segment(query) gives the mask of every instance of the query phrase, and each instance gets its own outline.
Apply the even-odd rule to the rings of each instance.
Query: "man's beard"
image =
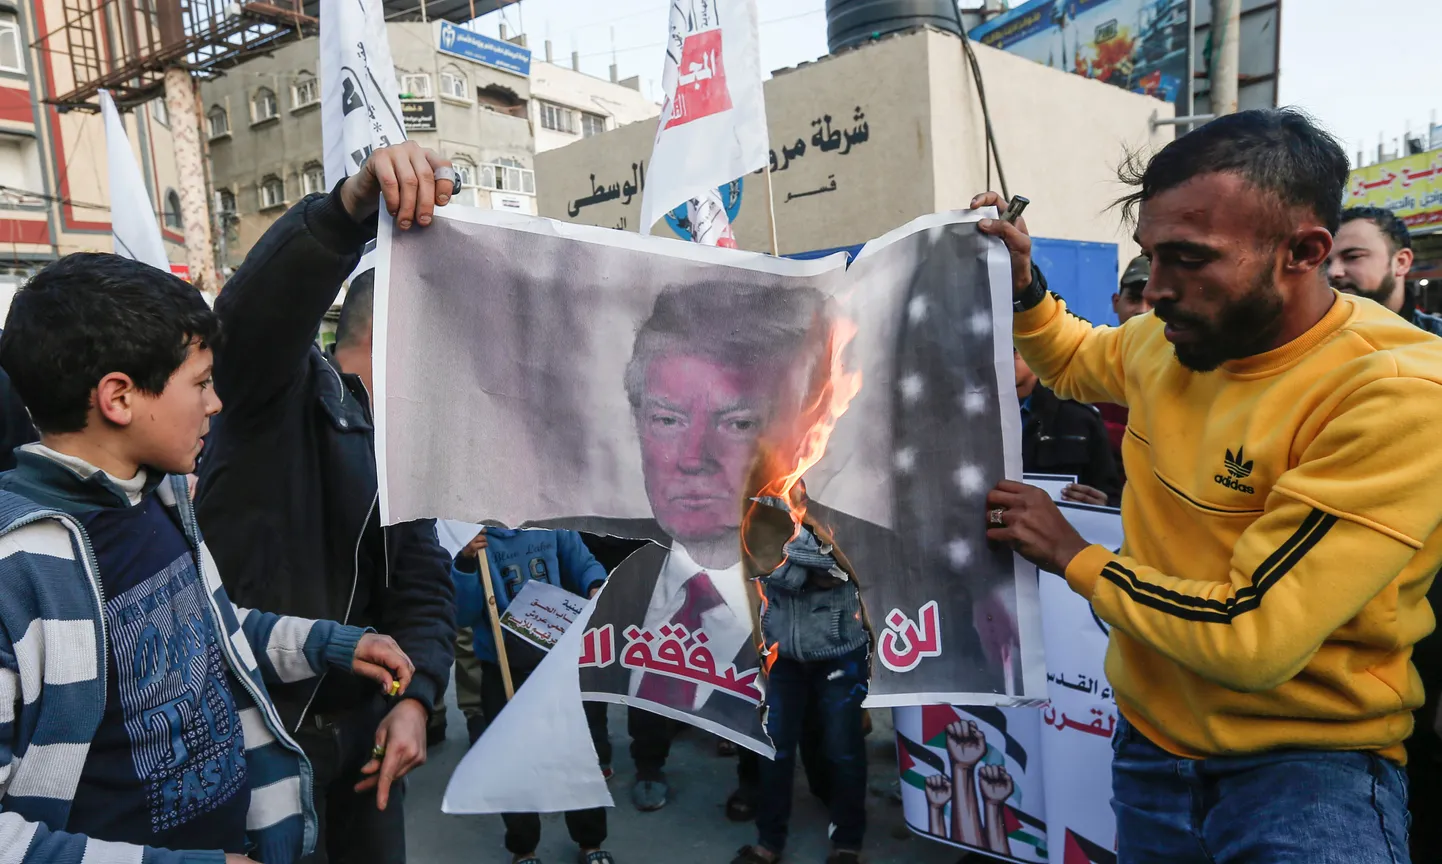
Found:
[[[1276,290],[1271,268],[1263,268],[1246,294],[1223,309],[1215,322],[1177,311],[1171,301],[1164,300],[1154,305],[1154,313],[1165,322],[1179,324],[1192,329],[1201,336],[1195,343],[1174,345],[1178,362],[1195,372],[1210,372],[1229,360],[1244,358],[1268,351],[1283,327],[1283,300]]]
[[[1388,272],[1382,279],[1375,290],[1365,291],[1355,282],[1349,279],[1342,279],[1332,280],[1331,286],[1337,290],[1349,293],[1372,300],[1385,307],[1390,309],[1390,301],[1396,289],[1396,279],[1392,273]]]

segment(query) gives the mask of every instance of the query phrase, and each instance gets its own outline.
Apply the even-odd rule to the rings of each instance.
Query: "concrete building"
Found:
[[[921,29],[895,35],[775,74],[764,85],[773,154],[773,200],[780,253],[791,254],[861,244],[924,214],[967,206],[973,194],[998,185],[995,168],[985,160],[985,122],[959,38],[937,30]],[[1032,199],[1026,218],[1035,236],[1114,244],[1120,263],[1136,254],[1129,230],[1109,204],[1123,193],[1115,171],[1128,150],[1146,153],[1172,139],[1171,127],[1152,127],[1152,116],[1173,117],[1171,104],[1048,68],[1017,56],[976,45],[993,125],[1010,191]],[[641,197],[590,202],[594,186],[624,185],[643,175],[655,132],[653,124],[638,124],[537,155],[537,170],[547,181],[540,187],[540,214],[555,219],[637,231]],[[744,250],[771,250],[765,178],[759,173],[743,178],[729,197],[737,240]],[[679,236],[663,222],[652,233]]]
[[[16,286],[46,262],[75,251],[112,251],[106,146],[103,122],[98,114],[76,111],[63,114],[44,100],[74,88],[69,64],[44,48],[43,38],[63,16],[62,0],[31,0],[23,3],[0,3],[0,316]],[[167,112],[162,98],[122,116],[172,261],[184,262],[177,174]]]
[[[532,63],[522,36],[503,44],[443,21],[390,23],[386,27],[409,137],[453,160],[466,186],[458,203],[536,214],[537,185],[532,161],[537,148],[577,140],[660,111],[631,86],[609,82],[546,63]],[[268,226],[301,196],[325,189],[318,67],[318,39],[291,41],[268,56],[254,59],[201,86],[217,215],[226,227],[220,242],[224,264],[235,267]]]

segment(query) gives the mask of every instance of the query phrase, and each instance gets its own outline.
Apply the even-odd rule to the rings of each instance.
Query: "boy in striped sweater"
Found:
[[[0,476],[0,860],[32,864],[81,860],[145,864],[293,862],[312,850],[317,836],[310,765],[283,727],[266,686],[303,680],[334,666],[370,678],[392,695],[405,690],[414,669],[391,638],[330,622],[276,616],[231,605],[198,530],[183,476],[192,471],[211,417],[222,408],[211,386],[211,351],[219,336],[219,320],[194,288],[168,273],[113,255],[75,254],[47,266],[16,294],[0,344],[0,359],[42,437],[17,453],[18,467]],[[359,181],[379,186],[372,172]]]

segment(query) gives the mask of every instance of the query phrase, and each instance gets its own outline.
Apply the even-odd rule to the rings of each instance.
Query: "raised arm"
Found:
[[[1002,239],[1011,257],[1013,297],[1027,307],[1014,313],[1013,334],[1015,346],[1043,383],[1063,398],[1089,403],[1106,402],[1126,405],[1123,359],[1126,329],[1092,325],[1067,311],[1065,303],[1045,288],[1045,278],[1031,260],[1031,241],[1024,218],[1012,224],[999,220],[981,220],[978,227],[981,232]],[[996,206],[999,212],[1006,211],[1007,203],[998,193],[987,192],[973,199],[971,207]]]
[[[1270,690],[1298,674],[1332,633],[1357,615],[1367,603],[1402,578],[1398,591],[1418,594],[1431,573],[1407,569],[1442,521],[1442,503],[1434,486],[1442,470],[1442,451],[1433,446],[1435,418],[1442,414],[1442,384],[1416,378],[1389,378],[1369,383],[1345,398],[1295,466],[1277,478],[1262,515],[1238,537],[1227,572],[1210,579],[1185,578],[1084,543],[1041,491],[1005,482],[989,496],[988,506],[1013,509],[1006,528],[988,531],[989,539],[1013,543],[1022,554],[1047,570],[1064,573],[1073,590],[1087,598],[1102,619],[1204,678],[1234,691],[1251,692]],[[1376,416],[1394,417],[1384,434],[1377,434]]]
[[[360,172],[337,185],[328,195],[311,195],[299,202],[267,230],[223,289],[216,303],[225,338],[215,356],[214,379],[229,422],[241,422],[273,408],[306,371],[305,360],[325,312],[334,302],[345,278],[355,269],[366,241],[376,236],[378,206],[382,197],[401,230],[431,223],[434,206],[446,204],[453,189],[443,181],[437,191],[433,171],[450,163],[412,142],[374,151]]]
[[[562,587],[582,597],[589,597],[592,591],[604,583],[607,577],[605,569],[590,551],[579,534],[568,530],[557,530],[558,557],[561,570]]]

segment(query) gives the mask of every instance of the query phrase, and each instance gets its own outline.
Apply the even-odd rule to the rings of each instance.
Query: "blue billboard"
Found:
[[[464,29],[447,21],[441,21],[439,50],[443,53],[528,77],[531,64],[531,54],[530,49]]]

